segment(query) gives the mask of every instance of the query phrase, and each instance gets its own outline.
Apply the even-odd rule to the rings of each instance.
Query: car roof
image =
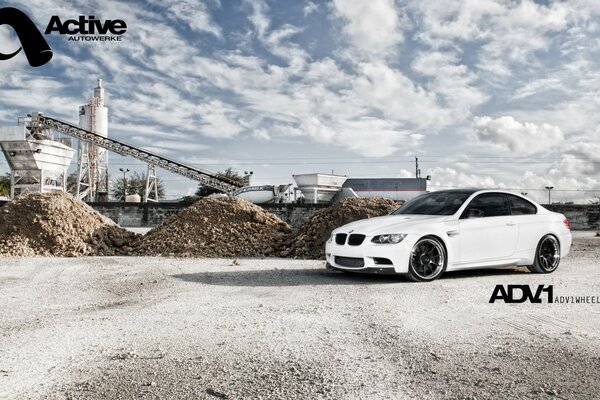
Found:
[[[519,195],[518,194],[508,190],[502,189],[494,189],[472,188],[458,188],[456,189],[447,189],[431,192],[429,193],[462,193],[473,194],[478,193],[476,194],[483,193],[504,193],[508,194]]]
[[[484,189],[474,188],[462,188],[460,189],[447,189],[431,192],[429,193],[465,193],[472,194],[483,190]]]

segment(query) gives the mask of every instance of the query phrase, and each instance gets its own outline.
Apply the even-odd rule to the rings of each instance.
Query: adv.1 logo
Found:
[[[5,8],[0,8],[0,25],[6,24],[12,27],[17,35],[21,45],[19,49],[12,53],[8,54],[0,53],[0,60],[7,60],[12,58],[18,54],[23,49],[29,63],[33,67],[38,67],[47,63],[51,60],[53,53],[48,44],[38,29],[29,17],[25,13],[15,8],[7,7]]]
[[[543,285],[539,285],[534,293],[529,285],[507,285],[507,289],[502,285],[496,285],[491,297],[488,303],[495,303],[496,300],[501,300],[507,303],[523,303],[527,301],[534,303],[542,303],[542,294],[547,292],[547,303],[553,303],[553,285],[549,285],[546,287]]]

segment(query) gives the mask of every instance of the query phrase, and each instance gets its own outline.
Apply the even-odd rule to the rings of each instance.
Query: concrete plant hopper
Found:
[[[45,192],[53,190],[66,190],[66,173],[75,151],[69,145],[70,139],[55,140],[49,132],[28,130],[24,124],[10,127],[0,127],[0,147],[7,161],[11,171],[11,198],[24,191],[32,191]]]
[[[327,203],[331,201],[336,194],[342,190],[342,186],[348,177],[344,176],[329,174],[314,173],[312,174],[306,174],[292,175],[297,185],[297,190],[301,191],[307,203]]]

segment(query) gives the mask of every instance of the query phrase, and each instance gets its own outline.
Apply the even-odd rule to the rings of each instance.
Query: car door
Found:
[[[465,209],[459,220],[460,259],[462,263],[484,262],[508,258],[514,253],[518,238],[518,225],[513,222],[507,197],[502,193],[483,193],[472,199]]]

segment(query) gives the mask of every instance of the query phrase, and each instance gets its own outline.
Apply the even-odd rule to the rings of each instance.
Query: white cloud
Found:
[[[492,176],[479,173],[472,173],[466,172],[458,168],[444,167],[435,167],[427,172],[427,173],[432,175],[431,187],[434,189],[461,188],[465,188],[469,187],[474,188],[503,188],[507,186],[504,183],[496,181]]]
[[[537,4],[532,1],[513,2],[498,0],[469,0],[450,2],[427,2],[415,0],[408,5],[416,13],[422,25],[422,29],[415,36],[434,49],[450,48],[459,50],[465,42],[480,47],[478,53],[477,67],[488,74],[487,79],[501,82],[499,78],[510,76],[515,68],[536,62],[535,51],[547,51],[552,42],[552,35],[567,27],[573,15],[579,13],[575,4],[554,2],[548,5]]]
[[[319,9],[319,5],[318,5],[311,1],[307,1],[307,2],[303,9],[303,13],[305,17],[306,17],[315,12]]]
[[[465,119],[470,115],[471,109],[485,102],[489,97],[482,89],[478,87],[478,76],[466,65],[461,63],[457,55],[451,52],[434,52],[422,52],[417,56],[412,64],[412,69],[429,78],[428,88],[443,99],[446,106],[453,109],[453,118],[458,121]]]
[[[274,148],[280,143],[313,143],[328,151],[367,157],[383,157],[393,155],[464,153],[464,159],[457,156],[424,165],[440,185],[507,187],[533,185],[538,189],[547,179],[562,187],[599,187],[592,178],[600,173],[598,140],[600,79],[598,9],[594,1],[575,0],[544,5],[530,1],[468,0],[447,2],[378,0],[370,2],[336,0],[328,6],[314,0],[300,2],[296,15],[282,13],[277,2],[247,1],[231,13],[240,23],[231,29],[216,24],[213,13],[221,4],[216,0],[139,3],[126,3],[109,0],[93,5],[78,0],[78,10],[107,18],[124,18],[129,26],[125,40],[117,45],[95,43],[73,46],[55,35],[48,38],[56,52],[50,68],[30,69],[23,54],[0,63],[1,119],[11,121],[24,110],[40,110],[70,121],[77,121],[77,106],[85,101],[98,76],[104,78],[109,100],[111,133],[122,139],[148,136],[152,145],[162,137],[165,151],[181,153],[185,157],[205,157],[203,145],[187,153],[183,142],[208,144],[212,154],[236,146],[237,141],[257,139]],[[72,1],[33,0],[24,6],[42,26],[53,15],[73,16]],[[543,162],[516,164],[477,164],[477,157],[496,156],[499,149],[509,155],[545,154]],[[0,26],[0,51],[7,52],[15,46],[12,30]],[[306,30],[311,18],[332,23],[314,31]],[[472,115],[507,116],[472,119]]]
[[[344,24],[343,31],[353,45],[357,47],[360,51],[372,54],[385,54],[393,47],[403,42],[403,33],[400,24],[401,19],[399,16],[393,0],[374,0],[370,1],[340,0],[334,0],[335,13],[343,20]]]
[[[252,13],[248,17],[248,18],[254,26],[258,36],[261,37],[265,34],[270,25],[270,19],[267,14],[268,8],[267,4],[262,0],[246,0],[246,4],[247,4],[251,7]]]
[[[181,21],[185,23],[193,30],[199,32],[207,32],[212,34],[217,37],[221,37],[222,33],[221,28],[213,21],[205,1],[189,0],[172,0],[166,1],[162,0],[155,3],[162,6],[168,11],[168,15],[178,21]]]
[[[381,113],[391,120],[400,121],[410,127],[415,127],[419,129],[439,129],[447,125],[451,118],[449,110],[442,108],[437,102],[435,94],[428,91],[416,84],[398,70],[392,69],[382,62],[369,62],[359,64],[360,75],[356,76],[353,82],[353,91],[346,94],[349,102],[358,102],[370,106],[364,110],[374,109]]]
[[[545,151],[554,149],[563,142],[564,136],[560,128],[544,123],[539,125],[528,122],[522,123],[516,120],[511,116],[504,116],[494,119],[488,116],[476,117],[474,120],[474,126],[477,138],[483,142],[492,144],[510,151],[517,155],[526,155],[540,153]]]

